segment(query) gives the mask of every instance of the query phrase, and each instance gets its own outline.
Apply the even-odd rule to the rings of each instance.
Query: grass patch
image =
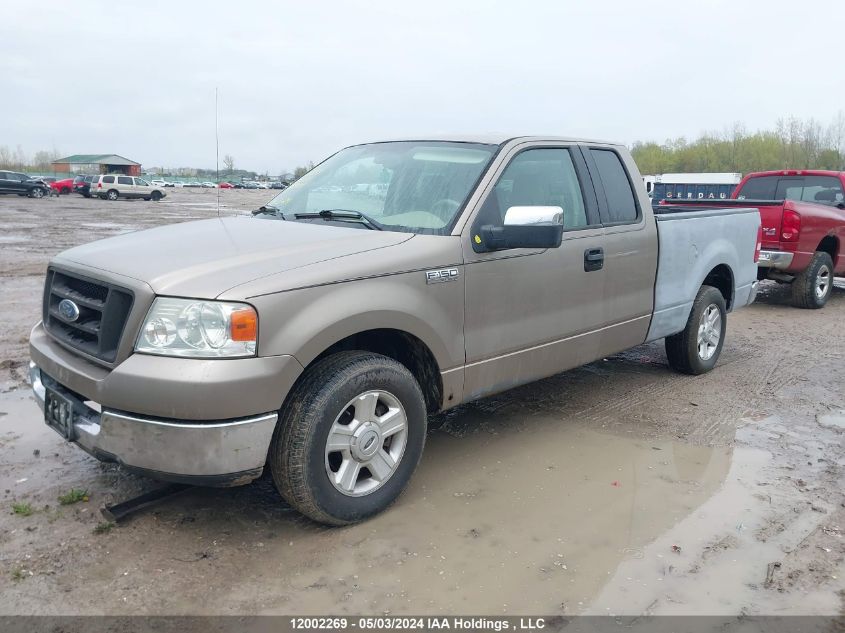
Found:
[[[62,505],[71,505],[83,501],[87,502],[89,499],[87,490],[71,489],[69,492],[59,496],[57,501]]]
[[[29,516],[34,512],[32,507],[29,503],[21,502],[19,503],[13,503],[12,507],[14,514],[22,516]]]
[[[93,529],[93,533],[98,534],[102,534],[109,533],[116,525],[112,522],[101,522]]]
[[[17,567],[12,570],[11,576],[14,581],[19,581],[23,580],[26,576],[24,571],[21,567]]]

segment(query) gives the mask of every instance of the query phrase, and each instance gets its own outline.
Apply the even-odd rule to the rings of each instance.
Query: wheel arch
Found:
[[[834,263],[835,267],[840,248],[839,240],[836,235],[828,234],[819,243],[815,250],[817,251],[825,252],[829,254]]]
[[[443,382],[439,365],[432,351],[420,338],[406,331],[390,328],[375,328],[354,333],[343,338],[330,345],[320,353],[305,367],[306,371],[313,364],[335,353],[343,351],[367,351],[383,355],[393,359],[405,366],[415,377],[424,395],[427,412],[431,414],[441,410],[443,399]]]
[[[731,311],[733,305],[735,289],[733,270],[726,264],[722,263],[715,266],[708,272],[701,285],[708,285],[714,287],[719,290],[725,300],[726,310]]]

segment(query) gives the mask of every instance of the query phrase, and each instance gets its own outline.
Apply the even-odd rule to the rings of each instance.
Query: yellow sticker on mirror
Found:
[[[475,235],[474,238],[475,243],[477,244],[481,244],[482,241],[479,235]]]

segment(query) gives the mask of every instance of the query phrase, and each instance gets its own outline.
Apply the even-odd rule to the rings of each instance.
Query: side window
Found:
[[[132,179],[131,177],[123,176],[118,176],[118,184],[123,185],[131,185],[133,184]]]
[[[752,178],[747,181],[738,192],[737,199],[770,200],[778,199],[776,196],[776,192],[779,176],[762,176],[760,177]]]
[[[608,209],[608,223],[635,222],[639,216],[638,208],[631,184],[626,171],[618,155],[613,150],[589,149],[594,161],[605,192]]]
[[[508,208],[516,206],[553,206],[563,208],[564,230],[585,227],[588,223],[584,200],[573,161],[569,149],[539,148],[522,151],[512,160],[485,201],[477,219],[477,225],[502,225]]]
[[[116,181],[114,176],[103,176],[102,179],[102,183],[105,184],[112,184]]]
[[[150,186],[148,182],[144,180],[139,178],[135,178],[135,184],[139,186]]]

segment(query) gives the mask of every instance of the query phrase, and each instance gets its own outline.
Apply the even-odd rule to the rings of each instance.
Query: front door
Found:
[[[136,196],[147,198],[151,197],[152,192],[152,188],[148,182],[140,178],[134,178],[135,184]]]
[[[119,193],[123,197],[130,198],[137,197],[136,189],[133,183],[132,177],[126,176],[117,176],[117,181]]]
[[[524,144],[513,148],[498,169],[475,216],[466,225],[462,239],[466,266],[465,338],[466,358],[464,400],[469,400],[541,378],[593,360],[599,347],[597,334],[605,320],[603,305],[606,277],[601,260],[604,232],[600,224],[595,197],[584,160],[577,146]],[[472,246],[481,226],[487,224],[502,224],[506,210],[515,206],[561,207],[564,226],[563,242],[558,249],[515,249],[476,253]]]

